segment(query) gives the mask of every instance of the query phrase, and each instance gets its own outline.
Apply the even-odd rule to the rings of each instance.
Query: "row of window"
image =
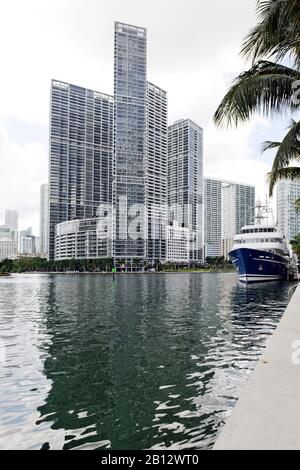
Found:
[[[242,230],[242,233],[246,234],[251,233],[272,233],[276,232],[275,228],[271,228],[261,227],[263,228],[247,229]]]
[[[251,239],[247,240],[239,239],[234,241],[236,242],[234,243],[241,244],[258,243],[278,243],[282,241],[283,240],[277,239]]]

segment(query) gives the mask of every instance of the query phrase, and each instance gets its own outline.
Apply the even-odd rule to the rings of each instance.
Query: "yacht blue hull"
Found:
[[[233,250],[228,254],[238,273],[240,282],[251,283],[272,281],[279,280],[287,280],[288,276],[288,260],[282,256],[262,250],[258,250],[247,248],[242,248]]]

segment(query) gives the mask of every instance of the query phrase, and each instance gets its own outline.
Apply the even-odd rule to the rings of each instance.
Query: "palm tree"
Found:
[[[300,258],[300,234],[298,234],[291,242],[291,244],[295,253],[296,253],[299,258]]]
[[[252,61],[252,67],[238,76],[225,96],[214,115],[214,120],[217,125],[236,125],[251,118],[254,113],[260,112],[267,117],[288,112],[292,114],[300,109],[300,0],[257,0],[258,24],[252,29],[242,45],[241,54]],[[300,166],[289,166],[293,162],[300,162],[300,122],[292,120],[287,133],[282,142],[264,142],[263,151],[273,148],[277,149],[272,169],[269,175],[269,192],[271,197],[276,183],[280,179],[300,177]],[[281,61],[286,58],[291,63],[291,67],[284,65]]]

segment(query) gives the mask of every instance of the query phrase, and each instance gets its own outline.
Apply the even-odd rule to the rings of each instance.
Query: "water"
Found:
[[[48,275],[26,274],[0,279],[0,361],[0,449],[39,449],[45,442],[49,442],[51,449],[147,449],[151,448],[194,449],[210,449],[236,402],[242,387],[255,365],[268,338],[278,323],[288,302],[288,285],[275,283],[247,287],[238,285],[236,274],[198,274],[118,275],[114,285],[111,276],[89,275]]]

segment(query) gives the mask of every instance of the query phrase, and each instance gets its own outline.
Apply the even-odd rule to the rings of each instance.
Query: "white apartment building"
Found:
[[[190,233],[190,252],[188,262],[198,262],[203,260],[203,202],[204,197],[203,168],[203,129],[192,121],[188,119],[176,121],[176,122],[168,128],[168,193],[169,215],[169,222],[177,222],[179,226],[189,229]]]
[[[227,257],[228,253],[233,248],[233,239],[236,234],[240,232],[241,228],[246,225],[252,225],[255,221],[255,186],[211,178],[205,178],[205,257],[216,256],[222,256]]]
[[[174,262],[178,262],[187,264],[190,260],[190,239],[189,241],[190,234],[190,230],[184,227],[180,227],[175,221],[173,225],[169,225],[166,227],[167,239],[167,261]]]
[[[12,259],[16,257],[18,245],[17,242],[11,239],[0,239],[0,261],[6,259]]]
[[[222,180],[204,178],[204,213],[205,239],[204,238],[205,245],[205,258],[210,257],[220,257],[222,253],[222,246],[221,242],[222,238]]]
[[[296,208],[295,204],[296,200],[300,198],[300,179],[296,179],[294,180],[282,180],[277,183],[277,213],[278,225],[280,230],[286,237],[290,242],[294,237],[300,233],[300,210]]]
[[[97,218],[92,218],[90,219],[74,220],[61,223],[56,226],[55,249],[55,260],[73,259],[88,259],[107,258],[112,256],[112,246],[111,239],[112,235],[111,230],[111,224],[105,222],[105,219]]]
[[[21,254],[27,255],[31,255],[36,254],[36,241],[34,236],[33,235],[29,235],[27,236],[22,236],[20,240],[20,250]]]

